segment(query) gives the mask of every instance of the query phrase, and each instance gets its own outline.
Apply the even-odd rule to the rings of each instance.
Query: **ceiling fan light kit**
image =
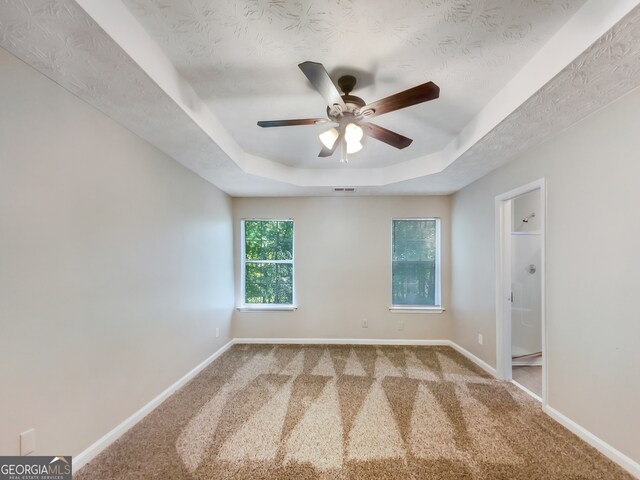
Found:
[[[411,139],[372,123],[368,119],[387,113],[439,98],[439,87],[431,81],[369,104],[359,97],[350,95],[356,83],[356,78],[350,74],[339,77],[338,84],[344,95],[339,93],[323,65],[319,63],[306,61],[298,66],[327,103],[327,119],[320,118],[266,121],[258,121],[258,127],[272,127],[306,125],[315,125],[325,123],[333,123],[338,125],[318,135],[323,147],[318,156],[325,157],[333,155],[337,147],[341,147],[341,162],[346,163],[348,154],[356,153],[363,149],[361,141],[364,134],[396,148],[403,149],[413,143]]]
[[[332,149],[335,143],[338,138],[339,134],[338,130],[336,128],[332,128],[324,132],[319,135],[319,139],[324,146],[329,149]]]
[[[353,142],[358,144],[363,137],[363,130],[357,124],[353,123],[348,123],[345,128],[345,142],[349,143]]]
[[[347,154],[353,154],[358,152],[362,150],[363,146],[361,143],[356,141],[357,142],[347,142]]]
[[[344,129],[344,140],[346,143],[346,154],[353,154],[359,152],[363,147],[361,141],[363,137],[364,133],[361,127],[354,123],[348,123]],[[330,150],[334,148],[334,146],[340,135],[339,131],[334,127],[320,134],[319,138],[325,148]],[[340,159],[343,163],[347,163],[347,158],[345,157]]]

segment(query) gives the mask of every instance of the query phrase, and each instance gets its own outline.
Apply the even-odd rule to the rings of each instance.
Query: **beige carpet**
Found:
[[[296,346],[237,346],[232,348],[73,477],[77,479],[111,479],[337,479],[631,479],[629,475],[540,411],[539,404],[513,385],[491,379],[467,359],[447,347]]]

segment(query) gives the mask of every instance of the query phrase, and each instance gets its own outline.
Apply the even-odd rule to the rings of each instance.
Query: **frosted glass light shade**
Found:
[[[348,123],[345,128],[345,139],[347,144],[354,143],[359,143],[363,136],[363,132],[362,128],[357,125],[353,123]]]
[[[359,152],[363,147],[363,145],[358,141],[350,141],[352,142],[347,142],[347,154],[351,154]]]
[[[331,149],[335,143],[339,135],[337,128],[332,128],[319,135],[319,139],[326,148]]]

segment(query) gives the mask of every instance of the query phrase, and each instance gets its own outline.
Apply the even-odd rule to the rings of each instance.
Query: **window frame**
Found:
[[[297,310],[295,279],[295,222],[293,218],[242,218],[240,228],[241,233],[240,237],[241,245],[241,272],[240,276],[241,286],[241,300],[238,309],[240,311],[279,310]],[[292,222],[292,256],[291,260],[272,260],[250,261],[247,263],[257,263],[292,264],[292,304],[246,303],[246,256],[245,222],[247,221]]]
[[[441,313],[445,311],[442,305],[441,260],[441,217],[392,217],[390,224],[390,254],[389,258],[390,264],[390,291],[390,305],[389,310],[401,312],[404,311],[421,313],[426,312]],[[425,220],[433,220],[436,222],[435,247],[435,282],[434,305],[406,305],[393,303],[393,261],[394,239],[394,230],[393,226],[395,221],[423,221]]]

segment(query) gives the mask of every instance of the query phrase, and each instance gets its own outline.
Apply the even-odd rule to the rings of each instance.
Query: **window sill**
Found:
[[[434,313],[439,314],[444,313],[445,309],[439,306],[390,306],[389,309],[392,313]]]
[[[291,305],[250,305],[245,306],[237,307],[238,312],[248,312],[271,311],[293,311],[297,310],[297,306]]]

